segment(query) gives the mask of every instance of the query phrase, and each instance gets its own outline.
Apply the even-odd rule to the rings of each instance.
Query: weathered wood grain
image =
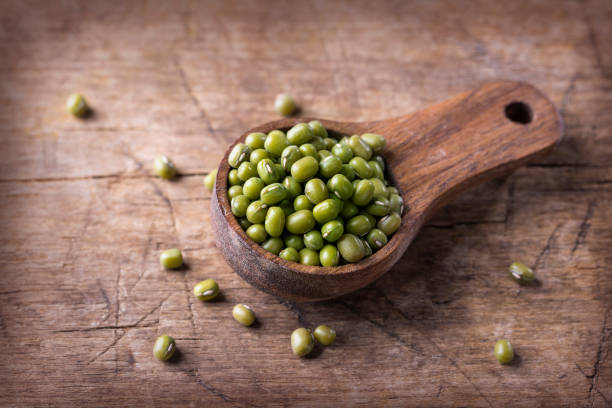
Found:
[[[547,2],[329,2],[316,0],[290,3],[229,1],[205,2],[0,2],[0,251],[0,326],[4,350],[0,365],[0,404],[6,406],[407,406],[609,406],[612,399],[611,320],[612,112],[612,5],[606,0]],[[202,187],[202,175],[215,167],[227,144],[251,126],[277,119],[270,106],[276,93],[287,90],[296,96],[306,116],[352,121],[384,119],[415,111],[483,82],[500,78],[530,81],[561,107],[566,125],[565,139],[552,155],[462,195],[427,224],[396,266],[371,286],[335,301],[300,305],[284,302],[251,288],[232,272],[215,249],[210,222],[210,196]],[[324,323],[338,329],[338,343],[302,361],[291,356],[288,339],[294,328]],[[152,360],[151,344],[161,332],[174,335],[182,352],[178,361],[168,365]],[[170,184],[150,176],[152,158],[160,152],[169,154],[186,176]],[[518,288],[507,276],[504,268],[515,258],[536,266],[539,286]],[[77,89],[86,96],[97,113],[87,121],[77,121],[62,111],[66,96]],[[189,294],[191,286],[206,276],[218,279],[224,300],[203,305]],[[158,268],[159,250],[180,245],[190,268],[168,273]],[[519,357],[517,364],[502,368],[492,357],[493,342],[502,336],[512,339]],[[229,315],[235,302],[250,302],[262,324],[253,330],[238,327]]]

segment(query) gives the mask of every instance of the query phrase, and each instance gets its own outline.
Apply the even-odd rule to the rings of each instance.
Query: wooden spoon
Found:
[[[362,288],[383,275],[397,262],[423,225],[435,212],[456,194],[472,186],[510,171],[535,157],[550,151],[561,139],[563,132],[562,119],[552,102],[535,87],[523,82],[501,81],[489,83],[418,112],[387,120],[354,123],[320,120],[330,133],[339,136],[371,132],[385,135],[387,142],[383,155],[386,162],[387,172],[404,199],[405,207],[400,228],[383,248],[360,262],[336,267],[313,267],[286,261],[262,248],[247,237],[232,214],[227,196],[228,155],[234,145],[245,140],[246,135],[252,132],[268,132],[275,129],[286,130],[295,124],[312,120],[312,118],[290,118],[264,124],[247,131],[227,150],[219,167],[211,206],[218,247],[234,271],[256,288],[280,297],[297,301],[313,301],[333,298]]]

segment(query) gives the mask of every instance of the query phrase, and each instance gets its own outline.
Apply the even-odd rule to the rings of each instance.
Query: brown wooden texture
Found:
[[[612,5],[608,0],[515,2],[465,1],[382,2],[356,1],[256,2],[252,1],[172,2],[168,1],[90,2],[1,1],[0,6],[0,196],[3,200],[0,215],[0,328],[3,350],[0,362],[0,404],[4,406],[483,406],[609,406],[612,399],[611,317],[612,175]],[[551,155],[461,195],[425,226],[393,269],[370,286],[334,301],[304,305],[282,302],[251,287],[232,272],[215,248],[210,215],[210,194],[202,188],[202,176],[215,167],[227,146],[246,129],[277,118],[271,108],[275,94],[286,91],[296,96],[304,116],[347,121],[376,120],[403,115],[497,78],[530,81],[560,107],[566,126],[565,139]],[[307,359],[293,358],[288,347],[291,330],[324,323],[337,329],[337,343]],[[151,358],[153,340],[164,332],[176,337],[181,354],[176,362],[166,365]],[[171,155],[184,176],[173,183],[150,177],[153,156],[160,153]],[[539,285],[520,288],[506,276],[506,267],[515,258],[535,266]],[[196,301],[189,291],[197,281],[214,276],[222,286],[223,300],[207,304]],[[75,120],[62,110],[68,93],[82,91],[96,112],[86,121]],[[160,249],[181,246],[189,266],[185,271],[165,272],[157,266]],[[231,306],[246,301],[256,310],[261,325],[251,330],[239,326],[231,319]],[[519,358],[512,366],[500,366],[491,355],[494,341],[503,337],[512,340]]]
[[[342,122],[321,120],[324,126],[336,136],[374,132],[386,135],[387,141],[385,151],[387,171],[402,195],[407,209],[402,215],[402,225],[385,247],[358,263],[326,268],[309,266],[286,261],[268,252],[247,237],[232,213],[227,195],[229,166],[227,159],[236,143],[242,143],[250,132],[268,133],[275,129],[286,130],[300,121],[309,121],[313,118],[293,118],[270,122],[246,131],[227,149],[221,161],[211,202],[212,220],[218,248],[234,271],[257,288],[287,300],[302,301],[327,300],[355,291],[378,279],[399,260],[422,226],[435,212],[460,192],[514,169],[529,160],[548,152],[560,142],[563,130],[562,121],[556,108],[541,92],[525,82],[499,81],[486,84],[420,111],[395,118],[371,122]],[[518,118],[507,113],[507,108],[519,104],[523,109],[526,123],[517,123]]]

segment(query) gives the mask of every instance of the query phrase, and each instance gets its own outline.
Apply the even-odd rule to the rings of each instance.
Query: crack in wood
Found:
[[[224,394],[220,392],[215,388],[211,386],[199,378],[196,378],[196,382],[205,389],[209,392],[216,396],[221,398],[222,399],[226,402],[235,402],[235,401],[231,399]]]
[[[173,61],[178,72],[180,80],[182,85],[198,112],[200,116],[204,121],[206,125],[211,136],[216,136],[216,133],[204,109],[199,101],[196,97],[190,84],[188,80],[185,72],[182,66],[178,57],[174,57]]]
[[[186,295],[186,299],[192,328],[194,334],[198,333],[197,332],[195,321],[194,319],[193,306],[191,299],[189,287],[187,281],[186,275],[184,273],[183,275],[184,287],[184,291]]]
[[[604,347],[608,340],[607,327],[607,319],[611,309],[609,308],[605,310],[602,328],[596,358],[594,365],[594,369],[591,384],[589,390],[589,402],[591,407],[595,406],[594,405],[594,393],[596,392],[610,405],[610,401],[599,391],[598,386],[601,364],[606,360],[608,352],[603,353]]]
[[[131,160],[135,163],[137,167],[135,171],[138,172],[144,168],[144,165],[142,161],[137,158],[126,143],[122,143],[122,148],[123,146],[122,152],[127,158]]]
[[[230,403],[234,406],[237,404],[244,406],[259,408],[259,406],[246,401],[238,401],[219,390],[202,379],[198,367],[188,370],[179,370],[190,377],[195,378],[197,384],[199,385],[211,394],[221,399],[225,402]]]
[[[149,130],[145,127],[128,126],[124,127],[118,126],[87,126],[87,132],[145,132]],[[69,127],[62,129],[62,132],[83,132],[83,127],[78,127],[74,128],[72,127]]]
[[[534,263],[534,267],[536,270],[540,267],[540,263],[544,260],[546,259],[551,248],[552,241],[555,237],[558,231],[562,225],[560,222],[555,228],[551,234],[550,234],[544,247],[540,252],[536,259]]]
[[[115,284],[115,302],[116,306],[115,311],[115,326],[119,326],[120,304],[120,292],[121,270],[121,266],[117,267],[117,272]],[[124,336],[127,331],[125,331],[120,335],[118,335],[118,329],[113,329],[113,340],[109,346],[87,363],[87,365],[91,364],[112,347],[117,344],[120,339]],[[115,370],[116,374],[118,370],[117,356],[117,352],[115,350],[114,360]]]
[[[123,329],[148,327],[152,327],[154,324],[142,325],[139,324],[163,305],[162,304],[170,297],[168,296],[162,300],[160,304],[133,323],[122,325],[114,324],[116,325],[98,326],[85,328],[67,329],[55,330],[51,332],[57,333],[70,332],[84,332],[100,330],[119,329]]]
[[[574,92],[576,82],[580,75],[579,73],[575,73],[571,78],[569,84],[567,88],[563,94],[561,105],[559,109],[560,113],[564,116],[565,116],[567,106],[568,106],[571,94]]]
[[[137,279],[128,292],[128,295],[134,290],[144,275],[146,267],[146,262],[148,258],[150,251],[151,244],[153,239],[151,235],[152,233],[154,224],[151,223],[148,230],[147,235],[147,239],[141,260],[139,274]]]
[[[149,183],[153,188],[155,194],[162,199],[169,211],[171,218],[172,226],[176,235],[178,236],[175,217],[174,208],[171,201],[167,195],[158,187],[156,182],[149,179]]]
[[[439,388],[436,394],[436,398],[439,398],[442,392],[444,387],[443,388],[443,384],[441,384],[440,383]]]
[[[111,303],[109,298],[106,292],[103,287],[102,288],[99,278],[97,281],[98,285],[100,285],[100,289],[99,290],[105,302],[105,308],[106,312],[105,315],[102,320],[103,322],[107,320],[110,316],[111,310]]]
[[[119,336],[115,336],[112,342],[99,353],[92,359],[86,363],[88,365],[94,362],[103,355],[120,341],[128,332],[128,330],[124,330]],[[122,330],[128,328],[132,328],[136,327],[149,316],[157,310],[160,309],[163,304],[168,298],[168,296],[162,300],[158,305],[139,319],[136,322],[125,327],[118,326]],[[85,331],[83,330],[76,330],[79,331]],[[116,329],[118,328],[110,327]]]
[[[612,184],[612,180],[607,180],[608,179],[604,180],[595,180],[594,183],[597,184],[602,184],[600,185],[608,184]]]
[[[592,379],[594,375],[590,375],[586,374],[582,368],[576,363],[574,363],[576,367],[580,372],[583,376],[589,380],[591,380]]]
[[[418,355],[422,355],[422,351],[413,345],[407,342],[399,335],[390,329],[385,325],[376,321],[365,316],[346,302],[344,301],[339,301],[338,303],[345,307],[349,311],[363,320],[369,323],[381,331],[382,333],[396,341],[400,345],[408,349],[412,352]]]
[[[126,331],[125,331],[118,336],[117,337],[116,332],[115,332],[113,341],[99,353],[92,359],[85,364],[88,365],[94,362],[119,342],[123,336],[128,332]]]
[[[139,173],[127,174],[123,172],[118,172],[116,173],[100,174],[88,175],[84,176],[66,177],[14,178],[0,179],[0,183],[36,183],[59,182],[64,182],[83,181],[103,179],[120,179],[118,180],[127,179],[133,180],[150,179],[158,179],[158,176],[151,174],[145,174]],[[207,171],[200,171],[182,172],[177,175],[177,179],[195,177],[203,177],[210,173],[211,169]]]
[[[115,283],[115,325],[118,325],[119,321],[120,307],[120,302],[119,293],[120,285],[121,271],[121,267],[117,267],[117,271]]]
[[[318,37],[320,45],[319,49],[323,51],[323,54],[325,58],[326,64],[332,68],[332,72],[331,76],[333,87],[333,93],[336,98],[340,99],[341,94],[337,76],[338,76],[339,72],[334,60],[332,58],[327,46],[327,43],[324,38],[322,31],[316,30],[314,34]],[[313,14],[313,18],[317,18],[319,12],[315,3],[316,2],[308,2],[311,8]],[[337,33],[334,27],[329,28],[333,30]]]
[[[74,251],[75,243],[76,239],[81,239],[84,235],[86,233],[87,229],[91,223],[92,203],[91,198],[87,200],[87,206],[83,220],[83,224],[78,231],[74,237],[70,238],[68,250],[62,262],[62,268],[66,268],[74,265],[75,258]]]
[[[210,385],[203,381],[200,376],[199,369],[195,368],[195,375],[197,383],[211,393],[219,397],[225,401],[226,402],[234,402],[231,398],[226,395]]]
[[[176,202],[195,202],[210,201],[210,197],[190,197],[188,198],[179,198],[173,200]]]
[[[0,295],[7,295],[19,293],[30,292],[29,290],[11,290],[7,291],[4,291],[0,292]]]
[[[179,12],[179,16],[181,17],[182,24],[184,28],[185,32],[184,33],[188,41],[190,41],[192,37],[192,31],[190,22],[191,12],[190,8],[191,2],[187,2],[187,9],[184,11]]]
[[[575,240],[574,245],[571,251],[571,254],[574,254],[578,247],[584,243],[589,230],[591,226],[589,222],[592,217],[593,217],[595,208],[597,206],[597,202],[593,201],[594,202],[589,203],[588,207],[582,222],[580,226]]]
[[[133,328],[145,328],[157,326],[158,322],[157,320],[150,323],[140,325],[140,324],[113,325],[102,326],[98,326],[87,328],[63,329],[50,331],[53,333],[63,333],[84,332],[88,332],[108,330],[130,329]]]
[[[180,240],[178,232],[178,227],[176,222],[175,211],[172,202],[166,194],[164,194],[154,181],[150,181],[150,184],[153,186],[155,194],[162,198],[167,207],[169,211],[172,223],[172,229],[177,241],[181,241]],[[189,314],[189,319],[194,334],[197,332],[194,318],[193,309],[188,282],[187,281],[186,273],[181,274],[184,286],[184,291]]]
[[[150,184],[153,186],[155,194],[159,196],[163,200],[167,207],[169,211],[172,223],[172,229],[177,241],[180,241],[176,220],[174,207],[169,197],[165,194],[161,190],[154,181],[150,181]],[[194,318],[193,309],[188,282],[187,281],[187,272],[181,274],[184,285],[184,290],[189,313],[189,318],[194,335],[196,332],[196,326]]]
[[[291,301],[286,300],[279,298],[277,298],[280,304],[284,306],[291,312],[294,314],[300,324],[306,327],[311,327],[309,320],[305,318],[304,313],[297,305],[297,304]]]
[[[138,177],[134,176],[134,177],[127,176],[122,173],[110,173],[108,174],[95,174],[86,176],[66,177],[62,177],[22,178],[18,178],[0,179],[0,183],[34,183],[55,182],[59,182],[82,181],[95,180],[99,179],[120,178],[120,177],[127,178],[141,178],[142,176]]]
[[[588,30],[588,41],[592,48],[595,58],[596,65],[599,70],[601,74],[604,78],[608,78],[610,76],[604,64],[599,47],[596,34],[587,12],[588,8],[585,7],[584,17]]]
[[[426,335],[422,333],[417,329],[417,330],[421,335],[424,338],[434,346],[438,352],[452,364],[465,379],[469,382],[479,395],[480,397],[484,399],[491,408],[493,407],[492,403],[489,400],[480,389],[462,369],[456,361],[448,356],[431,337]],[[407,321],[411,321],[400,308],[395,305],[388,297],[385,292],[380,289],[379,287],[375,286],[375,288],[379,293],[388,305],[400,315],[403,319]]]
[[[460,226],[482,225],[493,224],[505,224],[507,220],[503,219],[504,220],[478,220],[472,221],[454,222],[446,224],[428,224],[423,226],[423,228],[448,229],[451,229]]]

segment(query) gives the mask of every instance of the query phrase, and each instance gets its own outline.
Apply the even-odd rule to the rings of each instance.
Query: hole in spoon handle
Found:
[[[376,123],[376,130],[380,133],[387,135],[388,141],[385,155],[406,202],[413,214],[422,214],[424,219],[434,210],[443,205],[458,192],[520,166],[530,159],[548,151],[561,140],[563,129],[562,121],[556,108],[544,94],[534,87],[524,82],[503,81],[489,83],[421,111],[398,118]]]
[[[504,110],[505,115],[507,119],[513,122],[521,124],[529,124],[533,119],[533,113],[529,104],[524,102],[519,101],[517,102],[513,102],[507,105]]]

